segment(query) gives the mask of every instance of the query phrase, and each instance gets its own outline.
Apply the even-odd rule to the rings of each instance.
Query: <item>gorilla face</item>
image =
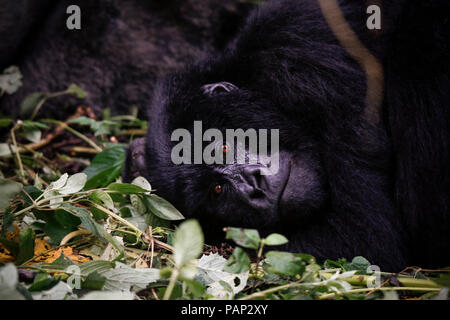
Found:
[[[275,117],[262,118],[261,113],[270,115],[263,109],[272,102],[267,99],[240,89],[230,83],[219,83],[206,86],[199,85],[189,93],[191,97],[196,99],[196,104],[188,105],[191,99],[186,99],[186,92],[182,92],[184,81],[176,77],[168,80],[157,89],[150,113],[151,119],[146,146],[144,140],[135,140],[129,151],[129,162],[126,166],[132,176],[143,175],[147,176],[158,193],[176,206],[185,216],[197,218],[206,225],[207,233],[220,237],[222,233],[216,232],[225,226],[234,226],[256,228],[263,232],[289,228],[292,224],[307,221],[316,215],[325,202],[327,195],[320,158],[311,141],[302,143],[294,149],[288,150],[284,136],[287,128],[274,127],[278,124]],[[178,141],[170,141],[172,132],[180,128],[186,128],[191,134],[191,145],[195,145],[193,123],[197,120],[202,120],[203,132],[215,127],[225,134],[226,129],[232,128],[255,129],[280,129],[280,151],[265,157],[259,156],[256,163],[249,163],[250,153],[246,144],[244,163],[238,163],[236,151],[232,162],[225,162],[230,145],[235,146],[237,141],[203,141],[201,151],[210,143],[214,143],[218,146],[213,152],[223,152],[224,163],[214,164],[175,164],[171,156],[171,151]],[[192,108],[182,117],[178,117],[177,110]],[[238,109],[247,110],[246,115],[230,114]],[[276,171],[270,172],[274,167],[272,156],[277,158]],[[205,116],[205,109],[209,110],[206,114],[211,116]]]
[[[198,218],[207,224],[207,228],[215,226],[222,228],[226,226],[238,226],[250,228],[256,228],[263,231],[278,229],[283,225],[287,225],[295,217],[297,221],[306,220],[321,206],[324,198],[324,193],[319,176],[318,169],[311,155],[305,153],[296,159],[287,152],[283,151],[280,154],[280,166],[278,172],[272,175],[264,175],[260,173],[267,167],[263,164],[234,164],[199,166],[191,165],[183,165],[179,166],[180,178],[184,181],[190,181],[194,184],[192,188],[184,183],[180,189],[179,200],[176,195],[170,196],[169,190],[163,192],[181,208],[189,216]]]

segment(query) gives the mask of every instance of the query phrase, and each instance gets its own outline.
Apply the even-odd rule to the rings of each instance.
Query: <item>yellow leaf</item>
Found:
[[[14,262],[15,258],[9,250],[1,243],[0,244],[0,263],[5,263]],[[19,241],[19,236],[20,230],[17,225],[13,225],[16,231],[14,232],[6,232],[5,234],[5,238],[9,240],[12,240],[18,243]],[[0,230],[1,232],[1,227]]]
[[[47,241],[37,238],[35,240],[34,255],[36,256],[41,254],[51,249],[51,246]]]
[[[9,251],[10,250],[6,249],[0,242],[0,263],[4,263],[5,264],[9,262],[14,262],[15,258]]]
[[[85,257],[74,253],[72,247],[68,247],[64,248],[59,248],[48,252],[41,255],[37,257],[27,264],[28,265],[40,264],[45,263],[52,263],[60,257],[62,253],[70,259],[75,263],[82,263],[90,261],[89,257]],[[41,250],[46,247],[46,244],[40,243],[39,245],[44,247],[40,247],[39,250]],[[45,250],[41,252],[45,252]]]

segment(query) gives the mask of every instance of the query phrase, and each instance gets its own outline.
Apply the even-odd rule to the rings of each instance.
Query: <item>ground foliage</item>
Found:
[[[0,145],[0,299],[238,299],[242,300],[263,299],[448,299],[448,288],[450,284],[450,270],[425,270],[418,267],[410,267],[397,273],[383,272],[375,268],[363,257],[355,257],[351,262],[344,259],[319,262],[309,254],[285,252],[273,249],[289,241],[283,235],[274,233],[264,238],[255,230],[230,227],[224,228],[224,242],[220,247],[205,245],[201,227],[196,220],[185,220],[181,213],[152,189],[151,182],[140,176],[130,184],[122,183],[120,176],[125,162],[125,147],[136,137],[146,134],[146,122],[138,119],[135,115],[112,116],[106,111],[100,120],[82,103],[88,92],[74,84],[64,90],[54,93],[33,92],[21,103],[21,119],[0,118],[0,129],[4,140]],[[80,99],[80,106],[73,115],[64,121],[40,118],[40,112],[49,99],[66,95]],[[9,67],[0,76],[0,96],[15,93],[21,85],[21,73],[16,67]]]

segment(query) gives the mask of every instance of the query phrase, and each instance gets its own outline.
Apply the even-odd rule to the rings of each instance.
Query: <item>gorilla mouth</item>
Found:
[[[240,185],[239,189],[242,193],[243,196],[251,206],[261,212],[272,212],[274,215],[280,213],[286,199],[286,191],[290,190],[291,172],[291,158],[289,154],[281,151],[278,172],[272,175],[261,175],[261,171],[268,169],[263,165],[259,165],[258,168],[251,166],[246,167],[243,171],[243,185]],[[287,193],[293,193],[291,191]]]

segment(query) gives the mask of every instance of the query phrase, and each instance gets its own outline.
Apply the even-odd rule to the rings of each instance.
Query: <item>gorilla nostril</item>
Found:
[[[265,183],[263,182],[264,178],[265,177],[261,175],[261,171],[259,167],[253,166],[255,167],[248,167],[244,169],[243,174],[244,177],[249,186],[253,187],[254,190],[258,190],[261,193],[263,193],[262,189],[265,189],[266,187]]]
[[[260,189],[253,189],[249,194],[249,198],[252,199],[263,198],[265,197],[265,193]]]

